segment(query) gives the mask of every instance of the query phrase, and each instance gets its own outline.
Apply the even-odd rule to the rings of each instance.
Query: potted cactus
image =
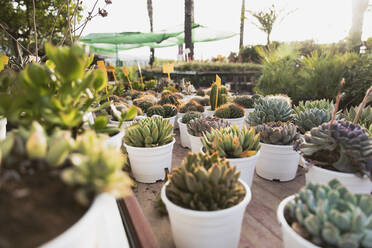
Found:
[[[364,248],[371,247],[372,241],[372,227],[371,223],[372,217],[372,196],[367,194],[361,195],[350,193],[338,180],[334,179],[326,185],[314,184],[310,183],[297,194],[285,198],[280,204],[277,211],[277,217],[281,227],[284,245],[285,248],[300,247],[306,248],[329,247],[342,248],[347,247]]]
[[[209,131],[212,129],[216,129],[224,127],[230,126],[230,123],[218,118],[208,116],[206,117],[204,116],[199,118],[191,120],[187,125],[187,132],[189,139],[191,147],[191,151],[194,153],[198,153],[202,147],[201,137],[202,137],[204,133]]]
[[[149,117],[134,123],[126,128],[125,134],[123,138],[125,147],[128,153],[130,163],[134,178],[138,181],[144,183],[153,183],[159,180],[163,180],[165,178],[166,174],[165,170],[171,171],[172,153],[175,141],[174,136],[172,133],[173,126],[166,120],[159,116],[152,117]]]
[[[191,145],[189,137],[187,131],[187,124],[192,120],[198,118],[199,118],[203,115],[199,112],[196,112],[192,111],[185,114],[184,114],[182,118],[177,120],[180,132],[180,136],[181,146],[186,148],[186,147],[191,149]]]
[[[240,177],[250,188],[253,181],[255,166],[260,153],[260,141],[259,134],[256,134],[253,128],[249,129],[245,126],[241,129],[236,126],[231,126],[223,128],[214,129],[203,134],[202,141],[203,146],[202,151],[211,153],[218,152],[220,157],[225,157],[233,167],[234,165],[240,173]]]
[[[153,117],[151,116],[157,115],[162,117],[166,120],[168,120],[170,124],[174,127],[175,123],[175,121],[178,111],[176,106],[171,104],[166,104],[162,105],[155,105],[149,108],[146,113],[148,117]]]
[[[212,247],[216,248],[237,247],[239,242],[244,212],[251,198],[250,188],[243,181],[239,180],[239,174],[234,167],[230,166],[229,162],[223,159],[219,158],[218,154],[189,154],[184,160],[181,166],[173,170],[169,177],[169,181],[162,187],[161,194],[161,198],[165,205],[169,215],[173,237],[176,246],[180,248],[198,247],[203,248]]]
[[[4,224],[11,224],[0,232],[1,246],[8,247],[37,247],[41,246],[46,248],[67,247],[75,248],[103,246],[112,248],[128,246],[125,232],[114,197],[122,197],[130,192],[131,179],[121,170],[126,158],[118,151],[105,145],[105,137],[96,135],[94,131],[89,130],[73,139],[69,131],[54,130],[49,137],[44,129],[38,122],[33,122],[30,129],[13,129],[0,144],[1,158],[0,185],[1,212],[0,221]]]
[[[256,127],[256,132],[260,133],[261,148],[260,150],[261,154],[256,163],[256,172],[259,176],[269,180],[288,181],[295,178],[298,166],[300,156],[299,153],[293,150],[293,144],[299,137],[296,126],[292,123],[288,122],[272,122],[270,123],[261,124]]]
[[[364,128],[356,124],[361,113],[372,91],[372,86],[367,92],[359,108],[353,123],[339,120],[335,120],[339,102],[341,98],[340,89],[337,98],[331,121],[313,129],[305,134],[302,140],[296,144],[295,149],[298,149],[307,162],[308,166],[308,171],[306,174],[306,183],[320,183],[325,184],[330,180],[335,178],[340,180],[348,190],[354,193],[366,193],[368,194],[372,192],[372,137],[368,134]]]
[[[158,104],[160,105],[169,104],[175,105],[176,107],[180,106],[181,102],[180,103],[179,97],[169,91],[163,91],[161,95],[161,97],[157,103]]]
[[[255,100],[251,97],[253,96],[247,95],[241,95],[243,96],[238,96],[232,101],[235,103],[239,105],[245,109],[245,116],[248,116],[248,114],[254,111],[254,102]]]
[[[213,116],[215,110],[220,106],[226,103],[227,101],[227,93],[228,93],[226,89],[219,85],[216,82],[212,84],[210,92],[210,108],[209,108],[205,111],[205,115],[208,116]]]
[[[182,119],[183,115],[186,115],[184,114],[191,111],[203,113],[204,111],[204,107],[196,101],[194,100],[189,100],[188,102],[180,106],[179,111],[177,115],[177,120]]]
[[[198,103],[204,107],[204,111],[206,111],[209,107],[210,109],[210,100],[208,96],[200,97],[202,96],[196,96],[191,99],[192,100],[197,101]]]
[[[234,103],[226,103],[215,110],[214,116],[218,118],[220,118],[231,123],[231,125],[236,125],[240,128],[242,128],[244,124],[244,120],[245,112],[244,108]]]

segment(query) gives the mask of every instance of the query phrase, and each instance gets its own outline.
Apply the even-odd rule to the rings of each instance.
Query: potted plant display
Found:
[[[208,116],[213,116],[215,110],[220,106],[226,103],[227,101],[227,90],[221,86],[220,87],[217,83],[213,83],[211,87],[210,94],[210,109],[208,109],[205,111],[205,115]]]
[[[131,169],[134,177],[137,181],[145,183],[153,183],[159,180],[163,180],[166,174],[165,169],[171,172],[171,167],[173,146],[175,142],[174,135],[172,132],[173,126],[166,120],[159,116],[152,117],[149,117],[134,123],[126,128],[126,131],[124,137],[124,145],[128,153]]]
[[[234,103],[226,103],[216,109],[214,115],[215,117],[220,118],[226,121],[231,123],[231,125],[235,125],[239,127],[240,128],[242,128],[244,124],[244,120],[245,112],[244,108]]]
[[[131,107],[127,108],[121,108],[120,111],[113,105],[111,105],[110,108],[112,112],[112,119],[110,122],[114,125],[118,127],[123,130],[128,126],[132,124],[132,123],[136,118],[138,116],[142,116],[143,114],[141,109],[133,105]]]
[[[204,107],[196,101],[194,100],[189,100],[189,101],[185,103],[179,107],[179,110],[177,114],[177,120],[182,118],[185,114],[185,113],[190,112],[190,111],[203,113],[204,111]],[[177,123],[178,125],[178,120]]]
[[[103,246],[112,248],[120,246],[127,246],[126,235],[114,197],[122,197],[130,192],[131,181],[126,173],[121,170],[126,158],[118,151],[105,145],[106,137],[96,135],[94,131],[89,130],[73,139],[69,131],[54,130],[49,137],[44,129],[38,122],[33,122],[30,129],[21,128],[12,130],[0,144],[1,158],[0,185],[1,213],[0,221],[7,224],[7,228],[2,228],[0,236],[2,246],[9,247],[44,247],[48,248],[65,247],[70,247],[74,248]]]
[[[230,123],[225,121],[224,120],[213,117],[209,117],[202,116],[202,117],[195,119],[191,120],[187,125],[187,132],[189,139],[191,147],[191,151],[194,153],[198,153],[202,147],[201,137],[202,137],[204,133],[209,131],[212,129],[216,129],[228,126],[230,126]]]
[[[171,104],[166,104],[162,105],[155,105],[149,108],[146,113],[148,117],[153,117],[151,116],[157,115],[162,117],[166,120],[168,120],[170,124],[174,127],[175,125],[175,121],[178,111],[176,106]]]
[[[185,114],[184,114],[182,118],[177,120],[180,131],[180,136],[181,146],[186,148],[186,147],[191,149],[191,145],[189,137],[187,131],[187,124],[192,120],[198,118],[199,118],[203,115],[199,112],[196,112],[192,111]]]
[[[256,172],[259,176],[269,180],[288,181],[295,178],[298,166],[300,156],[299,153],[293,150],[293,144],[299,137],[296,126],[292,123],[288,122],[272,122],[270,123],[261,124],[256,127],[256,131],[260,134],[261,147],[260,152],[261,153],[256,164]]]
[[[241,129],[236,126],[230,126],[225,128],[213,129],[208,132],[204,133],[203,138],[202,136],[203,151],[212,153],[214,152],[218,152],[219,156],[226,158],[232,166],[235,166],[240,173],[241,178],[250,188],[252,184],[256,162],[259,155],[260,146],[259,142],[260,142],[259,134],[256,134],[253,128],[249,129],[244,126]]]
[[[244,181],[239,180],[239,174],[234,167],[230,167],[229,162],[223,159],[219,158],[218,154],[190,154],[186,157],[181,166],[173,170],[169,177],[169,181],[162,187],[161,193],[161,197],[168,211],[170,220],[173,237],[176,246],[181,248],[192,247],[198,247],[203,248],[212,247],[217,248],[232,247],[238,247],[244,212],[251,198],[251,193],[249,188]]]
[[[350,193],[338,180],[334,179],[326,185],[314,184],[310,183],[295,195],[290,196],[284,199],[280,204],[277,211],[277,217],[281,227],[283,238],[284,248],[301,247],[306,248],[329,247],[334,247],[338,248],[347,247],[351,247],[362,248],[371,247],[372,241],[372,229],[371,225],[372,213],[372,196],[367,194],[361,195]]]
[[[191,99],[195,101],[196,101],[201,105],[204,107],[204,111],[205,111],[210,108],[210,98],[207,96],[196,96]],[[204,113],[205,115],[205,112]]]
[[[233,102],[239,105],[245,109],[245,116],[248,116],[248,114],[254,111],[254,102],[255,100],[251,97],[253,96],[247,95],[243,95],[239,96],[236,96],[238,97],[234,98]]]

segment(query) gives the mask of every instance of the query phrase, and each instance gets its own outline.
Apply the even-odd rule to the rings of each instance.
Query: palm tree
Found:
[[[192,40],[192,26],[194,22],[194,1],[192,0],[185,0],[185,12],[184,31],[184,36],[185,48],[190,50],[190,53],[188,54],[189,60],[193,60],[194,56],[194,46]]]
[[[245,13],[245,0],[242,0],[241,14],[240,19],[240,36],[239,49],[243,47],[244,30]]]
[[[147,0],[147,8],[150,24],[150,32],[153,32],[153,13],[152,0]],[[155,52],[154,48],[150,48],[150,57],[149,62],[150,66],[152,66],[154,62],[155,58]]]

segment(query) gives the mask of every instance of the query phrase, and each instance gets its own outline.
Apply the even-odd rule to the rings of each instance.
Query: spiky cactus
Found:
[[[227,95],[226,97],[227,92],[225,93],[222,92],[221,85],[220,87],[216,84],[218,83],[213,83],[211,87],[210,96],[211,111],[212,110],[214,110],[227,102]]]
[[[327,109],[309,108],[310,109],[306,109],[303,111],[297,112],[295,119],[295,122],[300,132],[303,134],[306,132],[311,130],[311,129],[331,120],[332,116],[332,115],[331,111]]]
[[[238,158],[249,157],[255,155],[260,148],[260,141],[259,134],[256,134],[254,128],[249,129],[245,126],[241,129],[236,126],[227,127],[218,129],[213,129],[209,132],[205,133],[202,138],[202,143],[207,152],[213,153],[214,152],[218,152],[221,157],[232,158]]]
[[[169,120],[165,120],[161,117],[149,117],[134,123],[126,128],[125,136],[123,137],[125,144],[135,147],[156,147],[168,144],[173,140],[174,136],[172,133],[173,125],[169,124]]]
[[[244,108],[254,108],[254,100],[251,96],[247,95],[241,95],[243,96],[238,96],[232,101],[235,103],[243,107]]]
[[[191,100],[181,106],[180,107],[180,113],[185,113],[190,111],[203,112],[204,112],[204,107],[196,101],[195,100]]]
[[[163,106],[159,105],[155,105],[151,107],[147,110],[146,114],[150,117],[154,115],[165,116],[165,112]]]
[[[296,125],[292,123],[288,122],[270,122],[272,123],[267,123],[259,125],[256,128],[256,132],[260,133],[260,138],[261,142],[266,144],[281,145],[289,145],[299,138],[299,134],[298,136],[297,131]]]
[[[169,118],[177,115],[178,111],[176,106],[170,104],[166,104],[162,106],[164,110],[164,114],[163,118]]]
[[[197,101],[200,105],[205,106],[210,106],[210,100],[208,96],[203,97],[197,96],[193,98],[192,99],[192,100]]]
[[[190,154],[184,160],[181,166],[173,170],[169,178],[169,184],[166,188],[166,195],[170,201],[179,206],[187,209],[203,211],[212,211],[224,209],[235,206],[243,200],[246,193],[242,184],[238,181],[240,174],[235,167],[230,167],[229,161],[219,158],[218,154]]]
[[[295,116],[293,109],[289,106],[287,102],[282,100],[266,98],[266,97],[256,101],[255,105],[255,109],[251,114],[250,112],[246,121],[249,125],[254,126],[264,123],[282,121],[280,122],[285,122],[294,120]]]
[[[361,195],[355,195],[351,193],[335,179],[325,185],[309,184],[300,191],[293,200],[285,205],[284,214],[285,218],[289,225],[301,236],[316,245],[322,247],[349,248],[363,248],[372,247],[372,196],[367,194]]]
[[[219,118],[232,119],[244,117],[245,113],[245,112],[244,108],[234,103],[227,103],[223,105],[216,109],[214,115]]]
[[[267,95],[265,98],[273,99],[286,102],[290,107],[292,105],[292,101],[291,98],[286,95],[282,94],[277,94],[273,95]]]
[[[334,107],[334,106],[333,102],[326,99],[320,99],[322,100],[304,101],[300,101],[298,105],[294,107],[296,113],[303,112],[308,109],[314,109],[314,108],[323,110],[327,110],[332,111]]]
[[[188,123],[187,128],[188,133],[193,136],[202,137],[203,133],[208,132],[212,129],[216,129],[225,127],[230,126],[230,123],[221,119],[212,117],[203,117],[202,115],[202,117],[195,119],[192,120]]]
[[[196,119],[201,117],[203,115],[199,112],[198,112],[190,111],[192,112],[188,112],[182,117],[181,122],[185,124],[188,124],[191,120]]]
[[[158,104],[162,105],[166,104],[170,104],[174,105],[178,107],[180,104],[179,98],[175,95],[171,93],[167,92],[165,93],[163,92],[161,97],[159,101],[158,100]]]

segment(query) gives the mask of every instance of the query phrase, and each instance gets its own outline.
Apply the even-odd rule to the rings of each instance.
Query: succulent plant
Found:
[[[191,99],[192,100],[197,101],[200,105],[205,106],[210,106],[210,101],[209,97],[205,96],[207,97],[203,97],[197,96]]]
[[[254,100],[251,96],[247,95],[241,95],[243,96],[238,96],[232,101],[235,103],[243,107],[244,108],[254,108]]]
[[[169,200],[179,206],[188,209],[202,211],[212,211],[224,209],[235,206],[243,200],[246,193],[242,184],[238,181],[240,174],[235,167],[230,167],[229,161],[219,158],[218,154],[190,154],[184,160],[181,166],[173,170],[169,177],[169,183],[166,188],[166,195]]]
[[[205,95],[205,93],[203,89],[198,89],[196,93],[197,97],[198,96],[204,97]]]
[[[161,117],[156,116],[154,117],[148,117],[142,120],[138,121],[127,127],[124,137],[123,137],[125,144],[135,147],[156,147],[168,144],[173,140],[174,134],[172,135],[173,125],[169,124],[169,120],[165,120]]]
[[[169,118],[177,115],[178,111],[176,106],[170,104],[166,104],[162,106],[164,110],[164,114],[163,118]]]
[[[217,129],[213,129],[210,131],[203,134],[202,141],[203,146],[206,150],[206,151],[211,153],[218,152],[221,157],[232,158],[238,158],[249,157],[255,155],[260,148],[260,141],[259,134],[256,134],[254,128],[249,129],[245,126],[241,129],[235,125],[233,126]]]
[[[267,95],[266,98],[279,100],[282,101],[286,102],[290,107],[292,104],[292,102],[291,98],[286,95],[282,94],[276,94],[274,95]]]
[[[196,119],[201,117],[203,115],[199,112],[191,111],[192,112],[188,112],[182,117],[181,122],[185,124],[188,124],[191,120]]]
[[[294,200],[290,202],[285,206],[284,213],[285,218],[289,225],[301,236],[316,245],[321,247],[354,248],[366,248],[372,246],[372,196],[365,194],[355,195],[351,193],[335,179],[326,185],[308,184],[295,196]]]
[[[227,103],[223,105],[216,109],[214,115],[219,118],[231,119],[244,117],[245,113],[245,112],[244,108],[240,106],[235,103]]]
[[[154,115],[158,115],[163,117],[165,114],[164,108],[160,105],[156,105],[152,106],[148,109],[146,113],[148,117],[150,117]]]
[[[195,100],[191,100],[181,106],[180,107],[179,111],[181,112],[179,113],[185,113],[190,111],[203,112],[204,112],[204,107],[196,101]]]
[[[331,111],[327,109],[309,108],[310,109],[306,109],[303,111],[297,112],[295,119],[295,122],[300,132],[303,134],[306,132],[311,130],[311,129],[331,120],[332,116],[332,115]]]
[[[372,125],[372,107],[368,106],[364,108],[363,109],[358,120],[358,124],[361,126],[362,126],[367,129]],[[346,109],[343,114],[343,117],[348,121],[353,122],[356,116],[358,111],[358,107],[352,107],[348,110]]]
[[[141,108],[142,111],[146,113],[150,107],[154,106],[154,104],[150,102],[146,101],[139,101],[141,102],[133,103],[140,108]]]
[[[148,80],[150,81],[145,81],[144,84],[144,89],[147,90],[153,90],[155,89],[157,84],[156,81],[157,80]]]
[[[362,127],[353,124],[349,122],[340,121],[336,121],[331,124],[329,123],[325,123],[318,127],[314,128],[304,136],[305,140],[299,145],[299,149],[305,158],[316,165],[328,169],[348,173],[354,173],[360,176],[367,175],[372,181],[372,137],[369,136]]]
[[[203,136],[203,133],[208,132],[212,129],[216,129],[230,126],[231,124],[228,122],[218,118],[212,117],[203,117],[202,115],[202,117],[195,119],[192,120],[188,123],[187,128],[188,133],[191,135],[199,137]]]
[[[300,101],[298,105],[294,107],[296,113],[303,112],[308,109],[313,109],[315,108],[323,110],[327,110],[332,111],[334,107],[333,102],[326,99],[320,99],[322,100],[304,101]]]
[[[294,120],[295,116],[293,109],[289,106],[287,102],[282,100],[266,98],[266,97],[260,99],[256,101],[255,106],[255,110],[249,114],[246,121],[249,125],[254,126],[264,123],[282,121],[280,122],[285,122]]]
[[[258,100],[262,98],[262,96],[258,94],[254,94],[250,97],[255,101]]]
[[[297,129],[295,124],[288,122],[270,122],[272,123],[267,123],[261,124],[256,127],[256,133],[257,131],[260,135],[260,140],[261,142],[266,144],[281,145],[290,145],[300,137],[297,133]]]
[[[158,102],[159,105],[170,104],[174,105],[178,107],[180,105],[180,101],[179,101],[178,97],[177,97],[171,93],[166,92],[164,95],[164,92],[163,92],[161,97],[159,101]]]
[[[217,85],[217,83],[213,83],[211,87],[210,98],[211,110],[215,110],[216,109],[227,102],[227,91],[224,95],[222,92],[222,87]]]

